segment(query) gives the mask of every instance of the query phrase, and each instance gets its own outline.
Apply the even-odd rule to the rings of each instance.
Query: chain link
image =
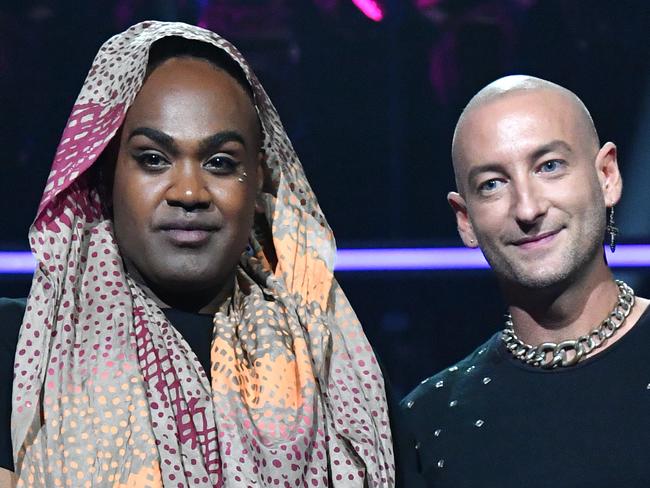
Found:
[[[576,364],[594,350],[599,348],[618,331],[624,323],[635,303],[635,295],[633,289],[621,280],[615,280],[619,290],[617,303],[606,319],[597,327],[587,334],[579,337],[574,340],[565,340],[559,343],[547,342],[534,346],[525,343],[518,338],[514,331],[511,314],[506,315],[506,327],[502,332],[501,337],[507,349],[518,359],[529,365],[546,369],[552,369],[558,367],[568,367]]]

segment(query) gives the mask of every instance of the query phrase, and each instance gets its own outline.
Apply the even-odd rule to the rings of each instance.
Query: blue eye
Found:
[[[504,182],[498,179],[490,179],[480,184],[478,188],[479,192],[485,193],[489,193],[494,191],[501,187],[502,183]]]
[[[209,159],[204,163],[204,167],[210,171],[220,174],[228,174],[233,172],[240,163],[236,161],[230,157],[223,155],[218,155]]]
[[[550,173],[556,171],[563,165],[563,161],[559,160],[550,160],[545,162],[540,166],[538,171],[544,173]]]

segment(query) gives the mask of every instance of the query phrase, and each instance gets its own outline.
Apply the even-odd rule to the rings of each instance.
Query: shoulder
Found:
[[[25,311],[27,298],[12,298],[0,297],[0,318],[4,320],[11,318],[19,318],[21,321]]]
[[[421,417],[430,419],[437,411],[448,408],[451,401],[465,390],[475,384],[474,378],[491,368],[492,363],[496,360],[497,353],[496,349],[499,339],[499,333],[496,333],[488,340],[459,362],[424,380],[400,402],[400,406],[405,416],[413,421]]]
[[[16,347],[19,332],[25,311],[26,305],[26,298],[0,298],[0,349],[4,352],[10,352],[13,363],[13,353]]]

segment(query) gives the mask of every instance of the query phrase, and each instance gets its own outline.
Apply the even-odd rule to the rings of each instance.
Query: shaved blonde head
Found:
[[[452,159],[456,181],[456,185],[459,192],[463,193],[463,187],[459,172],[460,163],[462,159],[462,147],[463,139],[468,136],[463,131],[466,121],[476,110],[496,101],[509,96],[526,92],[547,91],[558,94],[566,103],[564,108],[573,111],[576,117],[576,122],[584,138],[584,142],[592,148],[595,154],[600,146],[599,138],[589,111],[581,100],[571,91],[561,86],[546,80],[526,75],[512,75],[498,79],[481,89],[469,102],[463,110],[456,125],[452,142]]]

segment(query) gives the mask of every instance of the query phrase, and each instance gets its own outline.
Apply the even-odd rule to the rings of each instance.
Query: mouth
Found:
[[[534,249],[543,246],[552,242],[560,231],[561,229],[556,230],[542,233],[532,236],[527,236],[523,238],[516,240],[512,244],[522,249]]]
[[[211,237],[215,233],[220,229],[215,225],[203,222],[173,221],[175,222],[166,222],[158,226],[158,230],[168,240],[174,245],[180,247],[199,247],[205,244]]]

